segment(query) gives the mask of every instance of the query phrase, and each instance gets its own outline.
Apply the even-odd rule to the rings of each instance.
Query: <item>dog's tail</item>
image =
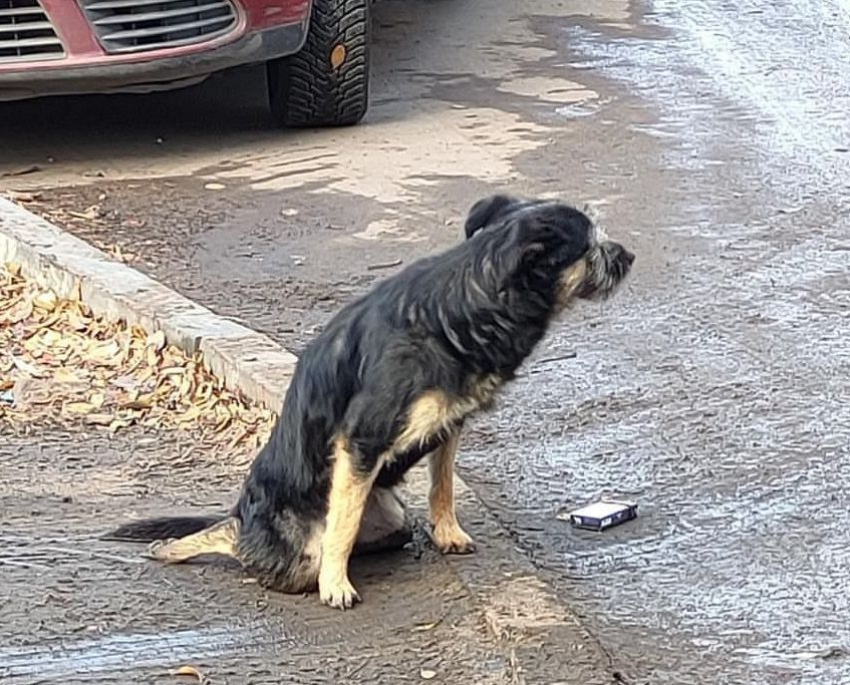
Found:
[[[111,541],[152,542],[162,540],[180,538],[197,533],[218,523],[229,517],[225,514],[216,516],[204,516],[162,517],[140,520],[122,525],[113,531],[105,535],[100,539]]]

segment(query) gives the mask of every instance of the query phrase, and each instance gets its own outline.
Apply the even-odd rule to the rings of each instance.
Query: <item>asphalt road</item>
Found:
[[[353,130],[284,134],[271,130],[261,102],[259,73],[239,72],[186,93],[144,98],[92,98],[4,107],[0,173],[38,167],[34,173],[0,179],[5,187],[43,191],[41,209],[82,211],[96,204],[95,221],[64,215],[70,229],[105,246],[119,245],[137,265],[185,293],[298,349],[341,304],[396,266],[456,241],[463,214],[477,197],[498,189],[599,203],[609,232],[639,255],[631,285],[604,308],[586,306],[550,337],[495,415],[477,421],[463,440],[462,473],[523,551],[628,670],[653,683],[845,685],[850,679],[848,486],[850,283],[850,101],[850,5],[842,1],[784,3],[614,0],[442,1],[386,0],[377,6],[374,100],[367,123]],[[642,504],[639,521],[602,535],[576,534],[556,514],[602,494],[629,496]]]

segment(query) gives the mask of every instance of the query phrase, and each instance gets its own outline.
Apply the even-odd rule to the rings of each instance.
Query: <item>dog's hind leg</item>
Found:
[[[372,486],[379,470],[380,463],[370,472],[364,472],[347,439],[340,437],[335,441],[325,529],[322,540],[322,554],[319,578],[319,589],[321,601],[335,608],[346,609],[359,601],[360,597],[348,578],[348,562],[353,550]]]
[[[152,543],[148,550],[148,556],[164,563],[171,564],[181,563],[204,554],[218,554],[236,558],[236,545],[239,533],[240,524],[239,520],[233,517],[228,518],[193,534],[180,538]]]
[[[460,431],[454,429],[446,442],[428,456],[431,484],[429,498],[433,540],[438,549],[445,554],[467,554],[475,551],[475,545],[471,537],[461,528],[456,517],[454,493],[454,466]]]
[[[412,540],[412,529],[408,520],[406,508],[393,488],[375,486],[370,493],[353,552],[356,556],[399,549]]]

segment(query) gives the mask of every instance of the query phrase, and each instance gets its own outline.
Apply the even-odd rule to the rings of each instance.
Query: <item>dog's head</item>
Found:
[[[557,274],[554,297],[559,308],[566,307],[572,299],[604,299],[611,295],[625,279],[636,257],[620,243],[609,240],[593,221],[590,210],[581,211],[562,202],[550,200],[526,200],[503,195],[496,195],[480,200],[472,207],[464,227],[467,241],[480,233],[498,227],[506,231],[506,238],[515,243],[510,249],[518,256],[517,269],[530,272],[543,271]]]

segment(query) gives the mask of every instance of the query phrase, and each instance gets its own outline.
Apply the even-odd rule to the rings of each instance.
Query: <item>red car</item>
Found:
[[[147,92],[191,85],[222,69],[257,63],[266,63],[271,111],[279,124],[288,127],[338,126],[358,123],[366,112],[368,99],[371,0],[0,0],[0,100],[16,100],[48,95],[106,92]]]

